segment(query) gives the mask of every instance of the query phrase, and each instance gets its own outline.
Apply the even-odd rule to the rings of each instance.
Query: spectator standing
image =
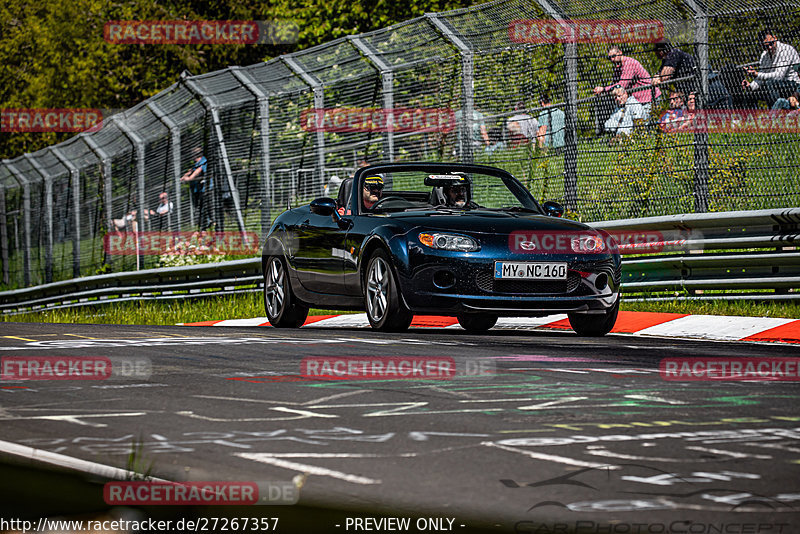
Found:
[[[210,216],[212,200],[211,197],[211,192],[213,188],[213,181],[207,177],[207,160],[203,155],[201,147],[195,147],[192,152],[195,162],[193,168],[187,171],[181,178],[181,182],[189,182],[192,204],[198,214],[197,217],[199,227],[202,231],[208,228],[214,223]]]
[[[545,108],[540,113],[537,120],[539,125],[537,138],[539,147],[560,150],[565,146],[565,114],[563,110],[552,106],[550,95],[544,93],[540,100],[541,106]]]
[[[632,133],[635,124],[634,121],[646,119],[649,116],[643,106],[637,101],[635,97],[628,95],[625,89],[621,87],[611,90],[617,105],[617,109],[605,123],[605,130],[618,136],[622,134],[629,135]]]
[[[652,101],[660,98],[661,92],[657,87],[637,90],[639,88],[651,85],[652,81],[650,74],[636,59],[624,55],[618,46],[609,47],[607,58],[613,64],[614,80],[610,85],[595,87],[593,91],[596,96],[611,90],[615,86],[621,86],[640,103],[650,114]]]
[[[470,139],[473,148],[488,148],[491,144],[483,114],[477,110],[473,108],[472,117],[472,123]],[[461,136],[461,126],[463,118],[463,111],[459,110],[454,114],[459,133],[458,137],[459,153],[464,152],[461,148],[462,141]]]
[[[766,30],[758,34],[764,48],[759,60],[759,65],[757,70],[752,67],[744,68],[747,74],[755,78],[749,83],[746,79],[742,81],[742,87],[753,91],[759,99],[765,100],[770,107],[774,106],[778,99],[787,97],[800,89],[800,77],[796,69],[800,64],[800,55],[791,45],[778,41],[773,30]]]

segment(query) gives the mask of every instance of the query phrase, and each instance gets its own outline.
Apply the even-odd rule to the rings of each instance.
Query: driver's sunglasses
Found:
[[[774,41],[768,41],[763,43],[763,47],[766,49],[768,49],[775,45],[776,41],[772,40]]]
[[[462,185],[451,186],[451,191],[455,192],[456,193],[466,193],[466,186]]]
[[[384,187],[382,184],[364,184],[364,189],[369,191],[372,193],[381,193]]]
[[[622,54],[610,54],[606,57],[610,60],[614,60],[613,59]]]

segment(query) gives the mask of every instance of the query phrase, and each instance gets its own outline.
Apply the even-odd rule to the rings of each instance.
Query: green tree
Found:
[[[316,45],[342,36],[380,28],[432,11],[446,10],[471,4],[472,0],[421,0],[399,3],[382,0],[348,4],[339,4],[314,0],[291,1],[287,0],[221,0],[213,3],[187,0],[131,0],[120,3],[110,3],[99,0],[74,0],[67,2],[52,0],[19,0],[0,4],[0,108],[94,108],[113,110],[128,108],[161,91],[177,80],[184,70],[197,75],[234,65],[250,65],[290,52]],[[299,27],[298,43],[285,45],[149,45],[111,44],[103,39],[104,24],[116,20],[268,20],[294,21]],[[0,133],[0,159],[35,151],[70,137],[72,133]]]

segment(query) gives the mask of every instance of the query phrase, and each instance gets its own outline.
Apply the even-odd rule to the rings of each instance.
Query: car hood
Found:
[[[408,225],[412,228],[417,227],[433,230],[463,232],[471,234],[507,234],[520,231],[596,231],[585,224],[575,221],[547,216],[527,213],[509,213],[472,210],[464,212],[444,212],[440,211],[420,212],[409,212],[390,214],[390,218]]]

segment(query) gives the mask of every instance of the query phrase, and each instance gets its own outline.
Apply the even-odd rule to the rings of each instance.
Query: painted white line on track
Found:
[[[309,475],[326,476],[357,484],[367,485],[376,484],[380,484],[382,480],[369,478],[321,467],[298,463],[280,459],[269,453],[236,453],[235,456],[287,469],[298,471]]]
[[[619,469],[619,466],[599,463],[587,462],[566,457],[548,454],[534,452],[491,442],[483,442],[482,445],[496,448],[530,457],[536,459],[580,467],[597,468],[605,468],[613,470]]]

